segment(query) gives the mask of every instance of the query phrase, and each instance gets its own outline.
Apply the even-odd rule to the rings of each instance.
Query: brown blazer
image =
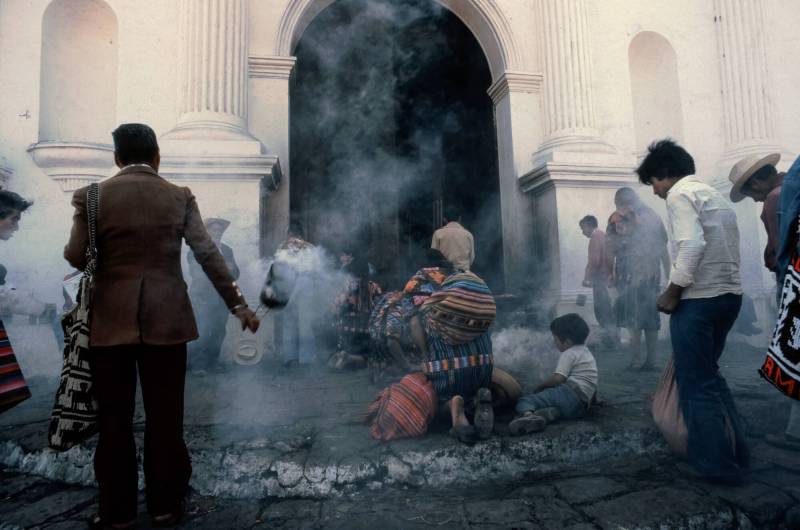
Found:
[[[196,201],[189,188],[176,186],[163,179],[151,167],[137,164],[123,169],[115,176],[100,184],[100,204],[97,220],[98,269],[93,293],[91,319],[91,345],[100,347],[133,344],[166,345],[183,343],[196,339],[199,335],[181,268],[181,246],[184,238],[214,286],[229,308],[244,303],[244,298],[231,275],[222,256],[204,226]],[[86,202],[88,186],[75,191],[72,202],[75,210],[70,238],[64,250],[64,257],[73,267],[84,269],[88,236]]]

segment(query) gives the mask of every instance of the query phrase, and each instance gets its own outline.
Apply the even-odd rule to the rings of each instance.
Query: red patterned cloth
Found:
[[[386,441],[403,438],[420,436],[426,432],[429,423],[436,414],[437,397],[432,385],[423,373],[414,373],[405,376],[398,382],[383,390],[369,407],[364,421],[370,428],[370,434],[374,439]]]
[[[0,320],[0,412],[5,411],[25,400],[31,397],[31,394],[15,357],[13,349],[9,340],[2,320]]]

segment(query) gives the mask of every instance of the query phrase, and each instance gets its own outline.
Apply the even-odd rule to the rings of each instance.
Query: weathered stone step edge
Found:
[[[256,449],[197,450],[192,453],[193,467],[192,487],[202,495],[236,498],[288,497],[317,499],[355,492],[363,488],[377,489],[383,486],[434,487],[520,478],[528,473],[549,473],[564,467],[600,460],[666,452],[667,448],[658,432],[653,427],[609,432],[580,431],[553,437],[495,438],[471,447],[457,444],[429,451],[401,450],[389,444],[371,460],[367,457],[355,456],[336,462],[313,462],[306,453],[276,455]],[[91,449],[80,447],[61,453],[43,449],[27,452],[14,441],[0,442],[0,463],[13,470],[71,484],[95,485]],[[140,489],[144,485],[140,467]]]

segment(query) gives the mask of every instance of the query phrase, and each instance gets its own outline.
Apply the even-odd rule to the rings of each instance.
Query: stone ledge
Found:
[[[321,499],[389,486],[398,487],[441,487],[520,479],[533,473],[550,473],[593,461],[625,458],[637,455],[666,453],[666,446],[654,428],[625,428],[611,432],[598,431],[587,421],[555,427],[545,435],[512,438],[496,437],[471,447],[444,440],[441,434],[427,435],[440,440],[408,440],[387,444],[375,444],[369,452],[363,450],[340,454],[317,450],[314,445],[329,443],[313,433],[293,440],[256,440],[217,449],[191,449],[193,468],[192,486],[199,494],[235,498],[294,498]],[[73,484],[88,486],[94,485],[92,462],[93,447],[77,447],[62,454],[46,449],[25,450],[17,441],[6,440],[0,444],[0,464],[21,472]],[[353,429],[352,436],[367,436],[366,428]]]

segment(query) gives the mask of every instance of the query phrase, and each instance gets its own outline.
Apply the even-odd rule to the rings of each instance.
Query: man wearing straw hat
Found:
[[[752,155],[739,161],[732,169],[729,177],[733,185],[731,192],[731,201],[738,202],[749,196],[755,201],[764,203],[761,218],[768,235],[768,242],[764,252],[765,266],[771,271],[775,273],[779,283],[777,288],[778,304],[782,291],[781,279],[787,267],[780,267],[778,256],[782,248],[791,245],[782,245],[780,228],[781,222],[779,212],[787,217],[782,224],[792,224],[797,215],[796,209],[785,208],[781,213],[780,203],[791,204],[792,195],[796,195],[796,186],[788,185],[787,192],[790,196],[781,201],[781,195],[785,173],[778,173],[775,166],[780,158],[780,153],[772,153],[766,156]],[[764,438],[767,443],[786,449],[800,451],[800,404],[793,402],[785,434],[769,434]]]
[[[774,273],[777,269],[777,250],[779,238],[779,229],[778,206],[784,174],[777,171],[776,165],[780,159],[780,153],[770,153],[765,156],[757,154],[746,157],[735,164],[731,170],[729,178],[733,186],[730,192],[730,198],[732,202],[737,203],[748,197],[752,198],[755,202],[762,202],[763,206],[761,216],[768,238],[764,253],[764,263],[766,268]]]
[[[188,252],[188,260],[191,279],[190,295],[198,324],[199,340],[188,344],[190,364],[196,375],[204,375],[207,371],[218,367],[218,358],[225,338],[229,312],[224,302],[195,258],[193,252]],[[239,270],[231,247],[221,242],[222,236],[230,224],[229,220],[218,218],[207,218],[204,223],[209,234],[221,253],[234,280],[238,280]]]

